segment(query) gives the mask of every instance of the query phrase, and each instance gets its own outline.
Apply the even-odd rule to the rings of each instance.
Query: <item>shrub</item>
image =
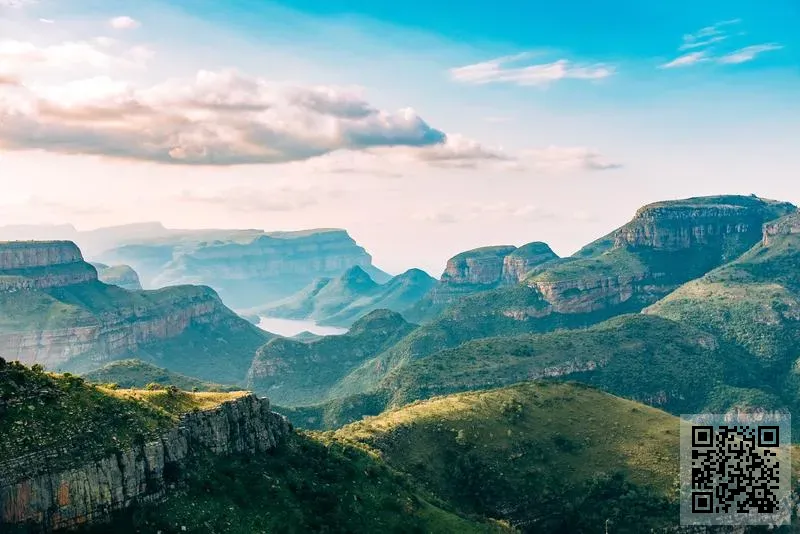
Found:
[[[163,390],[165,389],[163,385],[157,383],[151,382],[152,383],[148,383],[145,387],[145,390],[150,391],[154,391]]]

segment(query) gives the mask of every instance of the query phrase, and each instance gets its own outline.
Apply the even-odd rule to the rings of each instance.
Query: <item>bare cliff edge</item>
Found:
[[[204,286],[182,286],[153,291],[130,291],[100,282],[96,268],[85,262],[78,247],[73,242],[52,241],[48,242],[0,242],[0,356],[30,364],[39,363],[53,369],[68,368],[70,363],[79,359],[98,363],[142,352],[151,352],[169,361],[176,347],[155,346],[191,334],[193,341],[224,339],[226,346],[241,349],[241,354],[221,354],[218,358],[236,360],[241,356],[241,377],[233,370],[223,379],[235,381],[243,378],[254,350],[270,337],[240,317],[223,305],[215,291]],[[176,371],[183,371],[185,366],[176,362]]]
[[[109,519],[112,512],[127,508],[136,503],[162,501],[175,483],[170,473],[178,473],[193,456],[205,453],[224,455],[236,453],[257,454],[278,447],[292,429],[284,417],[271,411],[269,400],[247,395],[209,410],[185,414],[177,426],[154,440],[117,453],[102,456],[90,462],[51,471],[49,467],[57,457],[69,457],[70,450],[46,451],[4,461],[0,465],[0,524],[33,524],[40,532],[50,532],[88,523],[102,522]]]

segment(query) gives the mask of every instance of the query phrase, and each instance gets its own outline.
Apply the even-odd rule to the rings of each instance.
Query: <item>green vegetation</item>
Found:
[[[335,438],[363,445],[379,454],[389,465],[423,482],[425,486],[463,511],[502,519],[529,532],[600,532],[606,518],[612,522],[614,532],[635,533],[677,524],[678,515],[677,498],[679,420],[662,412],[579,385],[544,382],[482,392],[453,395],[413,404],[343,428],[335,433]]]
[[[241,396],[244,392],[224,393],[189,393],[171,389],[145,391],[113,389],[89,384],[82,378],[68,374],[58,375],[47,373],[39,366],[28,368],[16,362],[7,363],[0,358],[0,458],[8,459],[55,448],[70,448],[70,456],[60,456],[54,461],[66,464],[105,456],[157,435],[174,425],[182,413],[213,406],[227,400]]]
[[[337,279],[325,278],[316,280],[296,294],[268,306],[254,310],[259,314],[274,317],[301,319],[312,319],[320,324],[347,327],[360,318],[375,310],[384,309],[400,312],[406,309],[423,297],[435,284],[435,279],[418,269],[412,269],[392,278],[383,284],[376,283],[361,266],[353,266]]]
[[[258,350],[248,374],[247,387],[255,391],[268,395],[274,402],[284,405],[313,404],[330,398],[332,388],[351,371],[363,363],[399,341],[414,328],[397,313],[386,310],[376,310],[356,322],[346,334],[334,336],[326,336],[316,340],[301,341],[285,338],[274,338]]]
[[[122,388],[143,388],[149,384],[158,384],[164,386],[173,386],[186,391],[209,391],[214,392],[237,391],[235,386],[218,384],[204,381],[167,370],[140,360],[130,359],[112,362],[96,370],[83,375],[86,380],[98,384],[114,384]]]
[[[189,466],[182,487],[161,504],[136,508],[116,516],[115,521],[87,532],[113,532],[123,534],[142,532],[178,532],[248,534],[265,533],[349,532],[366,534],[375,532],[464,534],[511,532],[499,524],[490,524],[483,520],[460,517],[445,504],[420,489],[409,480],[359,448],[332,440],[319,440],[312,436],[296,435],[276,450],[260,456],[201,457]]]

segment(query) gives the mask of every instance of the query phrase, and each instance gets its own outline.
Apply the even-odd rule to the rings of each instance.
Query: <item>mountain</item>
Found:
[[[110,285],[114,285],[131,290],[141,290],[142,288],[138,275],[130,266],[122,265],[109,266],[101,263],[90,263],[95,267],[98,272],[98,279],[102,282]]]
[[[114,361],[100,368],[82,375],[89,382],[100,384],[113,384],[124,389],[137,388],[141,389],[153,384],[164,386],[173,386],[185,391],[206,391],[217,392],[234,391],[238,389],[234,386],[224,385],[203,381],[158,367],[153,364],[133,359]]]
[[[360,266],[379,283],[388,280],[389,276],[373,266],[371,256],[349,236],[344,229],[315,229],[292,232],[265,232],[261,230],[209,230],[177,231],[165,237],[133,241],[105,252],[98,259],[108,264],[121,263],[130,265],[141,275],[143,285],[148,288],[185,284],[202,284],[214,288],[228,305],[238,309],[261,306],[293,294],[318,278],[338,276],[354,266]]]
[[[655,203],[641,208],[630,222],[609,235],[589,245],[573,257],[555,261],[532,272],[518,285],[489,290],[462,297],[447,308],[435,319],[420,326],[397,344],[347,376],[337,388],[337,395],[345,396],[369,391],[377,387],[386,374],[409,361],[479,338],[551,331],[562,328],[583,328],[621,314],[639,312],[689,281],[743,254],[761,240],[762,225],[794,211],[796,207],[787,203],[742,196],[716,196]]]
[[[435,287],[405,313],[409,320],[420,323],[432,319],[448,306],[463,296],[490,290],[499,287],[518,284],[526,275],[535,269],[556,261],[558,257],[547,244],[540,242],[533,242],[518,248],[510,245],[485,247],[463,252],[449,259],[444,272]]]
[[[355,321],[374,310],[385,309],[401,312],[407,309],[422,298],[437,281],[419,269],[411,269],[381,284],[376,283],[360,266],[353,266],[336,279],[324,278],[316,280],[295,295],[258,310],[260,314],[272,317],[295,319],[309,319],[323,325],[348,327]]]
[[[235,383],[244,379],[254,351],[271,337],[225,307],[212,289],[200,286],[182,286],[153,291],[130,291],[100,282],[95,268],[84,261],[80,250],[73,242],[56,241],[52,242],[0,242],[0,354],[9,359],[42,364],[49,368],[82,372],[92,370],[111,360],[134,357],[156,363],[171,370],[207,380]]]
[[[286,406],[317,403],[329,399],[331,388],[349,372],[395,343],[414,328],[397,313],[387,310],[375,310],[355,322],[346,334],[324,337],[308,341],[277,337],[258,349],[247,376],[247,388],[267,395],[277,403]]]
[[[150,391],[111,389],[87,385],[81,377],[52,375],[0,360],[0,530],[5,533],[69,530],[99,533],[176,532],[249,534],[255,532],[398,532],[469,533],[511,532],[502,525],[478,518],[467,519],[428,492],[357,447],[293,432],[285,418],[272,411],[268,401],[243,392],[221,393],[188,393],[169,388]]]
[[[337,438],[366,445],[393,467],[418,479],[427,487],[462,511],[505,521],[521,531],[557,533],[602,532],[604,521],[609,519],[616,533],[639,533],[678,525],[679,420],[658,410],[578,385],[542,383],[523,384],[503,389],[441,397],[388,412],[336,431]]]

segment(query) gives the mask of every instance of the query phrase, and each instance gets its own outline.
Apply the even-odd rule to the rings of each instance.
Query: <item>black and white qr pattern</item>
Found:
[[[746,524],[779,524],[787,514],[789,505],[788,498],[790,461],[788,455],[789,436],[782,435],[789,431],[786,424],[720,421],[708,420],[690,427],[691,435],[682,440],[681,460],[682,496],[682,520],[685,512],[697,524],[741,523]]]

